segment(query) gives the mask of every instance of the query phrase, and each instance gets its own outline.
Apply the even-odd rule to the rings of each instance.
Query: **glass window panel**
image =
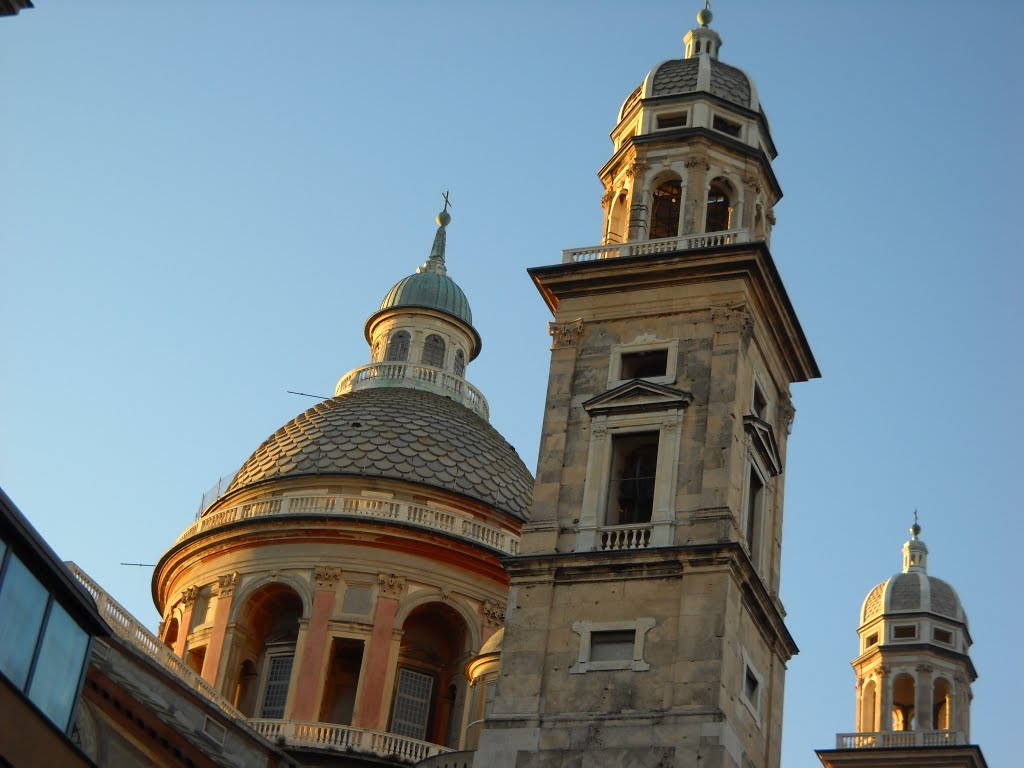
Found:
[[[426,738],[426,733],[429,720],[434,681],[433,677],[405,668],[400,668],[399,677],[390,731],[395,734],[422,740]]]
[[[27,679],[49,596],[42,584],[33,576],[22,562],[12,552],[0,590],[0,670],[17,688],[24,689]]]
[[[261,716],[270,719],[278,719],[283,718],[293,663],[294,655],[279,655],[270,657],[269,662],[270,663],[265,690]]]
[[[54,602],[47,622],[39,655],[28,691],[29,698],[62,730],[67,730],[88,645],[88,635],[63,608],[59,603]]]

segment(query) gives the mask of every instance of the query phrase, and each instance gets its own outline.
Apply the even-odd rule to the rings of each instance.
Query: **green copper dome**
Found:
[[[431,309],[446,313],[472,326],[472,314],[468,300],[464,292],[452,279],[438,271],[424,270],[405,277],[394,285],[387,294],[380,305],[380,311],[403,307],[417,307]]]

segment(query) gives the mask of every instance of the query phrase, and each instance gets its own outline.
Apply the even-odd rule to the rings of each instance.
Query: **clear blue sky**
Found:
[[[242,463],[266,436],[312,403],[284,390],[330,394],[338,377],[369,359],[361,327],[390,286],[426,259],[443,188],[451,188],[454,207],[448,238],[450,272],[469,295],[485,349],[467,375],[490,398],[494,423],[534,466],[548,364],[547,314],[524,269],[560,261],[560,249],[597,243],[602,226],[596,170],[610,157],[609,132],[621,102],[657,62],[679,56],[699,2],[204,2],[146,3],[37,0],[37,7],[0,23],[0,482],[62,557],[76,561],[151,627],[158,621],[149,597],[149,569],[119,566],[120,561],[154,562],[193,518],[202,491]],[[853,730],[857,611],[867,590],[896,571],[914,508],[921,512],[932,572],[956,585],[970,615],[977,669],[972,732],[993,767],[1020,761],[1011,725],[1023,687],[1020,548],[1024,533],[1017,482],[1022,470],[1021,213],[1024,4],[1014,2],[720,2],[714,8],[725,61],[747,69],[756,80],[780,153],[774,167],[784,189],[772,250],[825,377],[793,392],[798,411],[787,466],[783,599],[800,649],[787,678],[784,767],[818,766],[812,748],[832,746],[835,732]]]

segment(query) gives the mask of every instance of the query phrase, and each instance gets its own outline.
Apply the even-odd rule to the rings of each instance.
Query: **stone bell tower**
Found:
[[[614,153],[598,174],[607,188],[602,245],[564,251],[561,263],[529,270],[553,315],[551,367],[531,520],[525,526],[520,556],[506,560],[512,583],[496,696],[485,724],[475,765],[495,768],[565,766],[680,766],[778,768],[785,666],[797,648],[785,625],[779,589],[786,445],[793,414],[789,386],[820,374],[768,249],[773,206],[782,195],[770,166],[776,152],[753,85],[747,75],[717,59],[722,42],[705,7],[685,39],[685,57],[658,65],[625,101],[612,134]]]

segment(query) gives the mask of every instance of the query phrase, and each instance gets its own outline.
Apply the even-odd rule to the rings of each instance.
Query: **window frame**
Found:
[[[742,670],[740,681],[739,699],[751,715],[759,729],[762,725],[761,714],[765,688],[764,676],[753,663],[745,648],[741,648]],[[753,678],[757,683],[755,701],[752,701],[747,692],[747,682],[748,676]]]
[[[619,621],[600,621],[580,620],[573,623],[571,628],[580,636],[577,661],[568,670],[570,674],[584,674],[589,672],[626,670],[635,672],[648,671],[651,667],[644,659],[644,653],[647,633],[656,625],[655,619],[650,617],[642,617],[631,620]],[[625,632],[634,631],[633,655],[631,659],[622,659],[595,661],[591,659],[593,635],[603,632]]]
[[[293,678],[297,670],[295,663],[298,649],[294,643],[270,644],[264,652],[264,656],[260,671],[260,682],[257,699],[258,707],[258,717],[262,719],[287,719],[288,707],[293,689]],[[272,663],[276,658],[291,657],[291,664],[280,718],[272,718],[267,716],[265,712],[267,691],[270,680],[270,674]]]
[[[608,388],[612,389],[635,379],[626,379],[622,377],[622,356],[632,354],[663,350],[667,351],[666,372],[663,376],[644,377],[639,380],[668,385],[674,384],[678,377],[679,345],[679,339],[671,340],[655,340],[636,343],[616,344],[611,347],[608,376]]]

